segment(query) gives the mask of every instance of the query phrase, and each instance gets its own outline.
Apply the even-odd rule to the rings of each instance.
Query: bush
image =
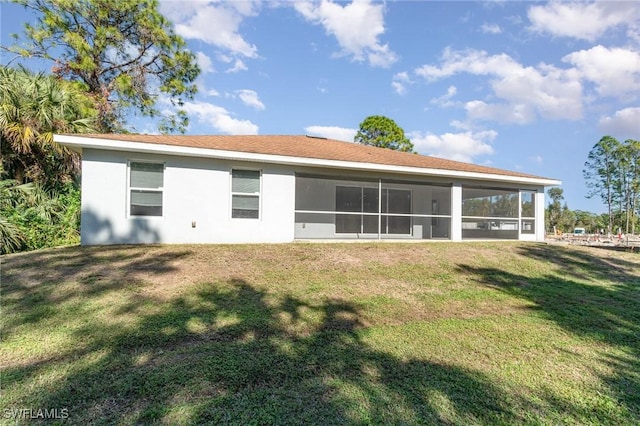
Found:
[[[18,185],[17,181],[5,180],[0,183],[2,201],[0,205],[0,254],[20,251],[75,244],[79,244],[80,206],[80,191],[76,184],[70,182],[64,185],[58,193],[53,191],[47,192],[35,184]]]

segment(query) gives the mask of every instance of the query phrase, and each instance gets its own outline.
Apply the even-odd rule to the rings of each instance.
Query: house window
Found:
[[[535,192],[529,191],[521,191],[521,218],[522,216],[521,233],[524,234],[535,234]]]
[[[129,165],[129,203],[130,207],[129,212],[131,216],[163,216],[163,186],[164,164],[159,163],[135,162],[131,161]]]
[[[242,170],[234,169],[232,172],[232,186],[231,190],[232,196],[232,218],[239,218],[258,219],[260,210],[260,171],[248,170]]]

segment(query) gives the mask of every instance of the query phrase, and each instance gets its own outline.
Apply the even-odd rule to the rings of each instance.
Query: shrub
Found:
[[[32,184],[18,185],[18,181],[8,180],[0,181],[0,189],[2,200],[0,204],[0,253],[5,254],[25,250],[31,250],[79,243],[79,234],[80,192],[76,184],[71,182],[64,185],[59,192],[51,191],[45,191],[42,187]]]

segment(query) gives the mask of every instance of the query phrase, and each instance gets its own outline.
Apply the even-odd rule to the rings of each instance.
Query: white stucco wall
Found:
[[[285,242],[293,241],[295,178],[293,170],[285,166],[184,157],[85,149],[83,153],[81,239],[83,244],[146,243],[156,242],[167,243],[208,243]],[[164,166],[163,217],[142,217],[129,215],[127,177],[130,160],[163,162]],[[231,219],[230,171],[234,167],[261,171],[261,219]]]
[[[131,152],[91,149],[84,148],[83,152],[81,240],[84,245],[128,243],[265,243],[292,242],[295,237],[295,172],[306,171],[300,167],[266,163]],[[129,216],[128,161],[150,161],[164,163],[163,217]],[[232,168],[261,170],[260,219],[231,219],[231,172]],[[520,234],[520,239],[544,241],[544,214],[545,200],[544,187],[515,185],[508,183],[482,182],[453,180],[451,192],[451,232],[449,238],[454,241],[462,241],[461,224],[462,185],[480,184],[536,191],[536,234]],[[421,229],[414,228],[414,238],[427,238]],[[320,223],[311,226],[325,226],[333,232],[334,222],[325,225]],[[425,194],[421,198],[429,206],[431,198]],[[335,202],[335,194],[332,189],[329,199]],[[298,229],[298,238],[304,238],[304,232]],[[370,178],[378,174],[363,174],[361,176]]]

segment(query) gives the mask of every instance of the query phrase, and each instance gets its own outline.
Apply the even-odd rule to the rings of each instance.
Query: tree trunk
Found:
[[[630,216],[631,211],[630,208],[630,198],[631,197],[627,196],[626,204],[626,229],[625,233],[628,234],[629,234]]]
[[[631,209],[632,213],[632,235],[635,235],[636,229],[636,220],[637,214],[636,214],[638,198],[637,196],[634,196],[632,200],[632,205]]]
[[[24,182],[25,168],[20,165],[18,165],[17,167],[16,165],[14,179],[20,184],[26,183]]]
[[[612,197],[610,189],[608,192],[608,204],[607,202],[608,210],[608,222],[609,220],[608,227],[608,235],[612,234],[613,223],[612,218]]]

